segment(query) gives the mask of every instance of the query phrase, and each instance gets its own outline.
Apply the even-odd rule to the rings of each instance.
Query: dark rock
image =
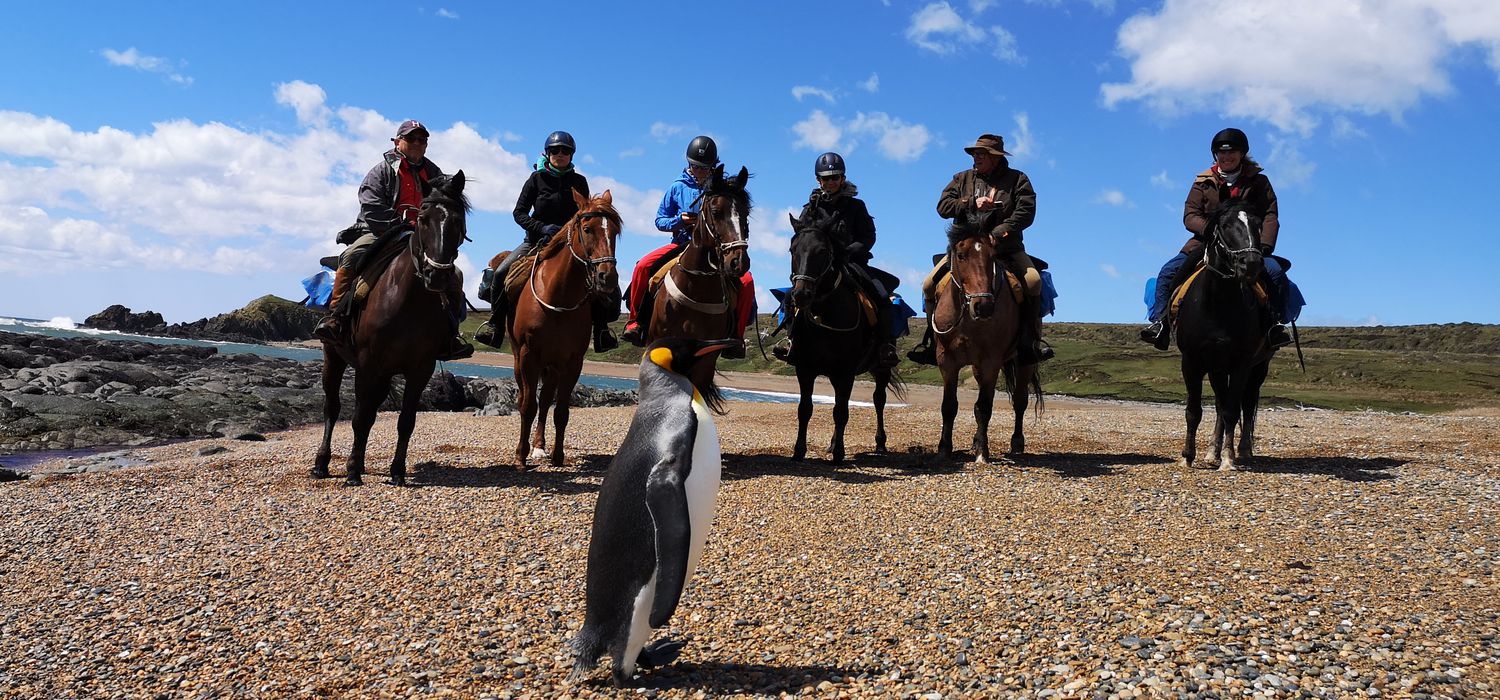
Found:
[[[83,321],[85,327],[138,334],[246,343],[284,342],[310,339],[312,331],[321,317],[320,313],[294,302],[271,295],[266,295],[251,302],[241,309],[191,322],[167,325],[159,313],[152,311],[135,314],[122,305],[113,305]],[[0,359],[0,363],[9,366],[13,359]]]
[[[13,481],[24,480],[28,478],[26,474],[7,468],[0,467],[0,483]]]
[[[130,309],[121,305],[116,304],[108,307],[102,311],[86,318],[82,325],[89,328],[139,334],[160,334],[166,329],[165,319],[158,312],[148,311],[133,314]]]
[[[229,452],[228,448],[220,445],[207,445],[199,448],[196,452],[198,456],[207,456]]]

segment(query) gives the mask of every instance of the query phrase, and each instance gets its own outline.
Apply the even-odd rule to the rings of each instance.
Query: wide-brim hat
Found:
[[[983,151],[998,156],[1008,156],[1012,154],[1004,150],[1004,142],[1002,137],[994,134],[983,134],[978,137],[973,145],[964,148],[965,152],[972,155],[979,151]]]
[[[406,120],[401,123],[394,138],[401,139],[410,134],[416,132],[421,132],[422,135],[430,137],[430,133],[423,124],[415,120]]]

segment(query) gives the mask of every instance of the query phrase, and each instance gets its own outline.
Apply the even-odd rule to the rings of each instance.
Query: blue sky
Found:
[[[548,131],[563,128],[578,138],[580,167],[596,190],[611,188],[627,222],[618,257],[629,262],[666,241],[650,223],[662,192],[681,170],[686,142],[699,132],[715,136],[726,164],[753,171],[752,267],[762,288],[786,284],[787,211],[800,209],[813,185],[812,161],[823,150],[841,151],[878,225],[875,263],[901,276],[909,298],[944,237],[934,203],[952,174],[970,165],[961,148],[982,132],[1001,133],[1039,192],[1037,222],[1026,234],[1029,251],[1051,263],[1059,293],[1057,321],[1134,322],[1142,318],[1141,285],[1185,240],[1180,211],[1193,175],[1209,164],[1208,141],[1223,126],[1243,127],[1280,196],[1283,253],[1310,303],[1304,325],[1500,322],[1499,246],[1484,158],[1500,121],[1500,4],[1489,0],[1310,3],[1301,0],[1128,2],[1048,0],[812,3],[499,3],[444,0],[440,3],[28,3],[7,8],[13,33],[0,48],[7,70],[0,77],[0,315],[81,318],[115,302],[185,321],[230,310],[266,292],[300,299],[299,284],[356,213],[355,190],[403,118],[419,118],[434,131],[428,155],[448,172],[465,169],[476,208],[464,253],[472,290],[477,265],[521,238],[509,212]]]

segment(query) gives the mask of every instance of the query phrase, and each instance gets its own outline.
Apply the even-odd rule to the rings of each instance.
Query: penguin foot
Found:
[[[637,663],[638,667],[649,668],[660,667],[671,663],[679,656],[685,645],[685,641],[669,639],[663,639],[644,647],[638,655]]]

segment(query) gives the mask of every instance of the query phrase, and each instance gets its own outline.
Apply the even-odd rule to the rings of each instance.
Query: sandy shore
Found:
[[[568,684],[565,641],[582,621],[584,558],[597,486],[632,414],[630,407],[575,410],[563,469],[513,470],[517,418],[423,413],[413,445],[414,489],[380,485],[392,447],[395,418],[384,414],[375,429],[368,486],[354,489],[305,477],[319,433],[312,427],[273,434],[267,442],[204,441],[140,450],[150,466],[0,485],[6,537],[0,543],[0,697],[773,697],[785,694],[818,697],[1491,697],[1500,692],[1500,523],[1500,420],[1492,416],[1418,417],[1371,413],[1273,411],[1262,413],[1260,459],[1239,473],[1183,470],[1172,464],[1182,433],[1180,407],[1053,400],[1042,418],[1027,421],[1031,454],[995,466],[932,460],[939,417],[921,404],[889,412],[892,455],[871,455],[872,410],[851,412],[851,465],[787,461],[795,420],[792,406],[736,403],[719,423],[726,455],[718,517],[698,574],[665,634],[688,642],[678,662],[638,677],[643,690],[616,691],[601,668],[585,682]],[[814,426],[814,454],[828,440],[829,412],[820,407]],[[964,406],[957,441],[967,446],[973,425]],[[214,444],[230,452],[199,457]],[[345,425],[334,449],[349,444]]]

